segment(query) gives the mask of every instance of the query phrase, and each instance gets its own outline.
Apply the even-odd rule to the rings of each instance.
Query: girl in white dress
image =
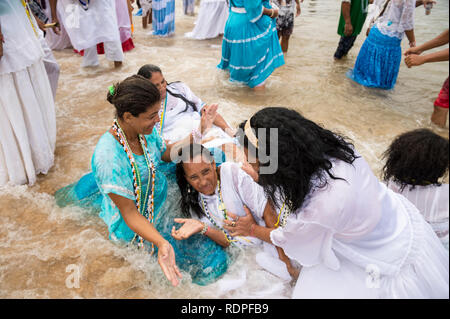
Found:
[[[115,1],[107,0],[56,0],[51,2],[52,17],[61,17],[60,23],[62,23],[69,36],[74,49],[80,52],[84,49],[82,67],[98,66],[99,64],[97,49],[97,44],[104,42],[105,57],[110,61],[114,61],[115,67],[120,67],[124,58],[117,20],[117,15],[115,5]]]
[[[176,142],[193,133],[198,136],[197,142],[201,142],[206,148],[220,147],[224,150],[226,154],[239,159],[239,155],[232,155],[238,152],[233,138],[236,132],[223,118],[220,114],[217,114],[212,127],[203,133],[198,130],[200,123],[201,115],[206,108],[213,106],[217,107],[217,104],[208,105],[195,95],[185,83],[179,82],[167,83],[160,68],[154,65],[148,64],[140,68],[138,74],[148,79],[160,89],[161,96],[163,97],[160,114],[160,121],[158,129],[162,137],[170,143]]]
[[[183,213],[187,218],[178,218],[174,221],[183,225],[178,230],[173,226],[172,235],[176,240],[184,240],[198,233],[207,236],[223,247],[227,247],[231,245],[240,247],[261,246],[262,242],[257,238],[250,236],[231,236],[229,232],[223,228],[225,220],[243,217],[252,212],[255,219],[259,225],[267,225],[272,226],[276,224],[277,218],[272,206],[265,196],[263,188],[259,185],[236,163],[226,162],[217,167],[212,155],[206,148],[199,144],[191,144],[182,148],[178,154],[178,162],[176,170],[177,182],[181,192],[180,206]],[[272,245],[264,244],[273,248],[265,247],[265,251],[257,254],[257,260],[260,265],[287,281],[298,272],[281,249],[277,249]],[[279,265],[278,269],[272,265]]]
[[[416,207],[405,198],[389,189],[375,177],[367,163],[344,138],[327,130],[308,120],[295,111],[284,108],[269,107],[259,111],[240,126],[243,130],[241,141],[245,147],[251,163],[259,174],[258,182],[280,211],[280,227],[275,229],[262,227],[254,222],[251,214],[233,222],[227,221],[224,228],[230,231],[232,236],[246,236],[252,231],[254,236],[282,248],[288,257],[298,262],[303,266],[293,293],[293,298],[449,298],[449,255],[430,226],[422,217]],[[277,164],[276,172],[267,172],[267,167]],[[274,129],[279,138],[270,140]],[[261,161],[264,156],[268,156],[268,161]]]
[[[194,29],[190,32],[185,34],[186,37],[201,40],[215,38],[224,33],[225,24],[228,18],[229,12],[228,0],[202,0],[200,5],[198,17],[195,23]]]
[[[39,40],[39,31],[32,18],[25,10],[25,2],[14,0],[0,1],[0,115],[0,169],[0,186],[10,182],[14,184],[34,184],[36,180],[36,175],[40,173],[46,174],[53,165],[56,134],[56,125],[55,108],[52,91],[43,61],[44,53]]]
[[[383,169],[383,177],[389,188],[398,193],[402,194],[416,206],[433,229],[447,250],[449,249],[449,184],[443,184],[438,181],[448,174],[449,166],[449,141],[428,129],[417,129],[400,135],[394,140],[385,153],[386,163]]]

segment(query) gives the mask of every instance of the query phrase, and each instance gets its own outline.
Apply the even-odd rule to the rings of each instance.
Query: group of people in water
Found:
[[[347,137],[327,129],[306,118],[296,111],[283,107],[264,107],[234,128],[218,112],[218,104],[206,104],[183,82],[167,82],[160,67],[148,64],[141,67],[136,73],[105,89],[106,98],[116,111],[111,125],[99,139],[92,157],[92,170],[76,182],[57,191],[55,197],[59,206],[76,205],[96,212],[107,226],[111,240],[120,244],[133,245],[155,256],[165,277],[174,286],[179,285],[183,272],[189,273],[194,283],[204,286],[220,280],[233,261],[229,252],[231,246],[241,249],[260,249],[254,262],[281,279],[295,282],[292,298],[449,298],[448,206],[448,184],[441,183],[449,168],[448,141],[425,128],[400,135],[385,152],[384,182],[378,179]],[[230,0],[230,14],[225,31],[219,68],[228,69],[232,80],[246,83],[250,87],[262,89],[267,78],[284,60],[273,18],[279,13],[265,0]],[[29,120],[34,116],[45,122],[55,113],[49,80],[44,81],[45,72],[41,58],[20,52],[25,71],[12,70],[30,89],[13,90],[17,79],[2,73],[0,93],[7,93],[22,110],[21,93],[28,92],[29,104],[38,106],[47,103],[54,113],[32,114],[24,108],[23,116]],[[1,26],[8,25],[9,18],[18,16],[16,33],[23,32],[30,48],[38,46],[21,2],[9,0],[0,7]],[[14,137],[9,133],[10,122],[0,120],[0,169],[0,182],[9,180],[11,157],[24,151],[1,152],[13,148]],[[34,133],[22,138],[42,137],[42,152],[30,149],[25,163],[54,162],[41,156],[54,150],[56,132],[39,131],[36,124]],[[27,176],[12,176],[20,182],[39,172],[45,173],[49,168],[28,166]],[[393,18],[410,0],[392,0]],[[14,65],[13,51],[8,48],[0,66]],[[382,31],[373,26],[371,34],[376,44],[383,39]],[[380,27],[391,28],[392,24],[380,22]],[[107,38],[103,48],[108,51]],[[94,54],[97,47],[89,45]],[[353,76],[359,73],[356,65]]]

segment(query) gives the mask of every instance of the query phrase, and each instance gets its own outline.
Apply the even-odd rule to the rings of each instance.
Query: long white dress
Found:
[[[352,166],[342,161],[333,161],[332,174],[345,180],[330,180],[326,188],[317,189],[307,197],[301,209],[295,214],[289,215],[286,225],[271,232],[271,239],[274,244],[284,249],[286,255],[300,263],[303,267],[293,293],[293,298],[449,298],[449,253],[442,245],[429,224],[424,219],[415,206],[404,197],[393,192],[377,179],[364,159],[358,157]]]
[[[85,10],[78,0],[59,0],[57,4],[57,9],[58,13],[61,17],[60,23],[62,23],[69,36],[71,42],[75,50],[80,51],[85,50],[84,54],[82,67],[98,65],[97,46],[98,43],[104,43],[105,55],[108,60],[113,61],[123,61],[123,54],[118,25],[115,5],[115,1],[107,0],[97,0],[89,2],[89,7]]]
[[[394,191],[403,195],[404,196],[415,205],[424,217],[427,222],[431,225],[436,234],[440,239],[442,243],[447,250],[449,249],[449,184],[422,186],[416,186],[412,190],[408,185],[402,191],[400,186],[394,182],[389,182],[388,187]]]
[[[56,123],[55,108],[52,91],[43,61],[44,55],[38,36],[37,27],[32,25],[20,1],[12,0],[5,0],[0,2],[0,23],[5,42],[3,44],[4,54],[0,61],[0,115],[0,168],[0,186],[10,182],[14,184],[34,184],[38,173],[47,173],[53,165],[56,136]]]
[[[220,35],[224,33],[225,24],[228,18],[229,13],[229,9],[228,4],[226,0],[202,0],[199,11],[198,17],[195,23],[194,29],[190,32],[185,34],[186,37],[201,40],[215,38]]]
[[[193,93],[187,85],[182,82],[176,82],[168,85],[168,89],[175,94],[180,94],[196,105],[197,113],[190,105],[189,108],[183,100],[168,93],[167,96],[167,104],[164,106],[164,101],[159,113],[161,120],[157,125],[158,132],[162,132],[163,138],[171,143],[177,142],[192,133],[192,129],[196,129],[200,126],[201,116],[200,111],[206,103],[205,103]],[[234,140],[226,133],[218,127],[213,125],[209,132],[207,132],[203,138],[205,140],[211,138],[213,139],[203,144],[206,148],[217,147],[226,143],[234,143]],[[161,131],[161,125],[163,126]]]

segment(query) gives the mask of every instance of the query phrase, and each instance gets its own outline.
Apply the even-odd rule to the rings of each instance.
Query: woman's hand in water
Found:
[[[166,277],[171,282],[173,286],[177,286],[179,283],[179,277],[181,280],[182,276],[176,264],[175,259],[175,254],[173,248],[166,240],[163,244],[158,247],[158,262]]]
[[[224,228],[229,231],[230,235],[234,237],[235,236],[252,236],[252,227],[255,227],[256,223],[249,209],[244,205],[244,209],[246,213],[246,216],[238,216],[228,211],[226,215],[232,219],[224,220]]]
[[[202,231],[204,226],[205,225],[201,222],[197,220],[193,219],[188,219],[176,218],[173,220],[177,223],[183,224],[183,226],[177,230],[176,230],[175,226],[173,226],[172,231],[172,237],[178,240],[182,240],[187,239],[191,236]]]

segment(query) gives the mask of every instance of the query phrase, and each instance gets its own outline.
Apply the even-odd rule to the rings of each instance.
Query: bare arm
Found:
[[[351,10],[351,3],[349,2],[344,2],[344,0],[341,4],[341,10],[343,17],[345,21],[344,32],[345,36],[351,36],[353,33],[353,27],[351,21],[350,8]]]
[[[405,33],[409,41],[409,43],[410,47],[414,47],[416,46],[416,42],[415,38],[414,29],[410,30],[406,30]]]
[[[135,205],[134,201],[119,195],[110,193],[108,195],[120,211],[122,217],[129,228],[147,241],[155,244],[158,248],[158,261],[166,277],[172,283],[173,287],[179,284],[178,277],[181,278],[181,275],[175,262],[175,255],[172,246],[165,240],[148,220],[139,213]]]
[[[409,69],[413,66],[418,66],[423,64],[426,63],[434,62],[447,61],[449,60],[449,50],[448,48],[439,51],[424,55],[410,54],[406,56],[405,61],[405,62]]]
[[[52,23],[56,23],[57,24],[53,27],[53,31],[58,35],[60,34],[60,25],[57,16],[57,0],[49,0],[50,4],[51,13],[52,17]]]
[[[421,45],[414,48],[408,49],[405,53],[405,55],[414,54],[420,54],[425,51],[444,45],[449,43],[449,29],[447,29],[436,37],[426,42]]]

